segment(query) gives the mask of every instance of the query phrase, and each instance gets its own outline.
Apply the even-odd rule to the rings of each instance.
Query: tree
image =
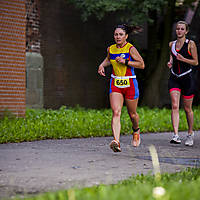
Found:
[[[97,0],[67,0],[74,4],[77,8],[81,10],[82,16],[83,21],[87,21],[90,16],[96,16],[100,20],[108,13],[117,13],[120,18],[121,22],[125,22],[134,25],[140,25],[147,21],[148,25],[148,48],[146,60],[146,67],[145,74],[144,89],[142,97],[142,104],[152,107],[156,106],[160,107],[167,104],[166,97],[168,92],[166,86],[168,69],[166,66],[169,54],[168,44],[171,39],[173,22],[175,18],[175,14],[177,10],[182,10],[188,6],[190,6],[194,0]]]
[[[154,47],[152,53],[152,48],[148,49],[147,63],[150,68],[148,75],[144,92],[143,105],[147,105],[151,107],[158,106],[160,107],[168,105],[170,103],[167,89],[167,82],[169,71],[166,65],[169,58],[169,51],[168,44],[171,39],[173,23],[174,21],[178,21],[181,19],[183,19],[188,7],[193,7],[193,2],[196,2],[191,0],[186,1],[168,0],[167,4],[163,10],[163,19],[164,25],[159,26],[157,23],[156,17],[154,17],[154,24],[149,25],[149,30],[153,32],[149,32],[149,47]],[[160,35],[155,32],[156,25],[162,28],[162,34],[160,38],[151,35]],[[198,14],[198,8],[196,12]],[[156,53],[159,51],[161,53]]]
[[[197,47],[198,51],[198,52],[199,64],[200,62],[200,28],[199,24],[200,18],[200,4],[198,4],[195,14],[190,25],[189,37],[196,42]],[[200,67],[200,63],[199,66],[195,66],[193,69],[194,76],[196,80],[196,94],[198,95],[195,95],[194,102],[195,105],[198,105],[200,101]]]
[[[150,65],[150,68],[152,72],[147,81],[146,86],[144,92],[143,104],[151,107],[158,106],[160,107],[166,104],[167,104],[165,91],[167,91],[165,87],[167,80],[168,69],[166,64],[168,59],[169,59],[169,49],[168,44],[171,39],[172,27],[173,22],[174,20],[175,0],[170,0],[166,5],[163,18],[164,24],[161,37],[159,41],[156,37],[156,39],[152,40],[149,37],[150,43],[154,42],[156,44],[160,43],[160,46],[158,50],[161,53],[153,55],[149,54],[148,58],[150,59],[155,56],[154,60],[153,61],[149,60],[148,65]],[[152,71],[152,68],[154,68],[154,71]]]
[[[93,0],[67,0],[70,2],[74,4],[77,8],[81,10],[82,16],[83,21],[87,21],[90,16],[95,15],[100,21],[107,13],[111,13],[118,12],[120,17],[121,21],[125,21],[134,24],[132,25],[137,25],[146,21],[148,14],[149,11],[154,11],[152,10],[160,11],[165,4],[166,4],[167,0],[134,0],[136,1],[130,0],[97,0],[99,1]],[[150,18],[147,20],[151,20]]]

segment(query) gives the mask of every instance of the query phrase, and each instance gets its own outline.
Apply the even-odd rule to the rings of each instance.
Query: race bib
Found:
[[[120,78],[115,78],[114,81],[114,85],[119,88],[123,88],[130,87],[130,83],[129,78],[125,78],[121,79],[123,78],[118,79]]]

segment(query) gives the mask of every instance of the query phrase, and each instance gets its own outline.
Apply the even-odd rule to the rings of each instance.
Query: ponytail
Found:
[[[122,25],[117,25],[115,28],[115,29],[120,28],[125,31],[126,34],[135,33],[141,32],[142,30],[142,28],[138,26],[133,26],[125,24],[120,24]]]

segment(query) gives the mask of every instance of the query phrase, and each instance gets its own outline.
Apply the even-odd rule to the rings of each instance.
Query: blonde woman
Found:
[[[187,138],[184,145],[192,146],[194,142],[193,141],[194,137],[193,128],[193,117],[192,104],[195,92],[195,88],[194,81],[192,75],[192,66],[198,66],[198,60],[197,49],[194,41],[187,39],[186,36],[189,30],[188,24],[184,21],[179,21],[176,25],[176,33],[177,39],[169,43],[169,46],[171,50],[170,59],[168,66],[170,69],[171,74],[168,83],[168,87],[171,99],[172,109],[171,116],[174,133],[170,143],[180,144],[181,140],[178,133],[179,123],[179,109],[180,97],[182,96],[183,105],[186,115],[188,126],[188,133]]]

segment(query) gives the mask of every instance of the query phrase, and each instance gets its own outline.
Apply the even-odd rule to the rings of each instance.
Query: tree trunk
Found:
[[[150,18],[153,19],[153,23],[148,23],[148,46],[147,63],[146,76],[148,77],[155,71],[158,57],[158,47],[159,43],[158,34],[158,29],[157,27],[161,26],[158,23],[157,12],[155,9],[154,11],[150,12],[149,15]],[[151,66],[149,69],[148,66]]]
[[[173,14],[175,6],[175,0],[170,0],[172,1],[168,1],[168,3],[164,17],[164,27],[162,32],[163,34],[163,38],[161,42],[161,46],[159,59],[157,63],[156,69],[150,76],[148,80],[148,84],[146,86],[143,97],[142,104],[151,107],[161,107],[166,105],[169,101],[167,100],[168,94],[167,96],[168,92],[167,84],[168,74],[167,76],[169,70],[167,67],[167,62],[169,59],[169,49],[168,44],[171,39],[172,28],[173,18]],[[150,66],[151,68],[156,66]],[[147,47],[150,48],[152,47]],[[148,62],[147,65],[148,67]]]
[[[198,53],[199,65],[193,67],[193,72],[194,78],[196,82],[196,93],[194,99],[194,105],[199,105],[200,99],[200,28],[199,24],[200,18],[200,3],[199,3],[194,15],[194,16],[190,25],[190,30],[188,36],[191,39],[196,42]]]

